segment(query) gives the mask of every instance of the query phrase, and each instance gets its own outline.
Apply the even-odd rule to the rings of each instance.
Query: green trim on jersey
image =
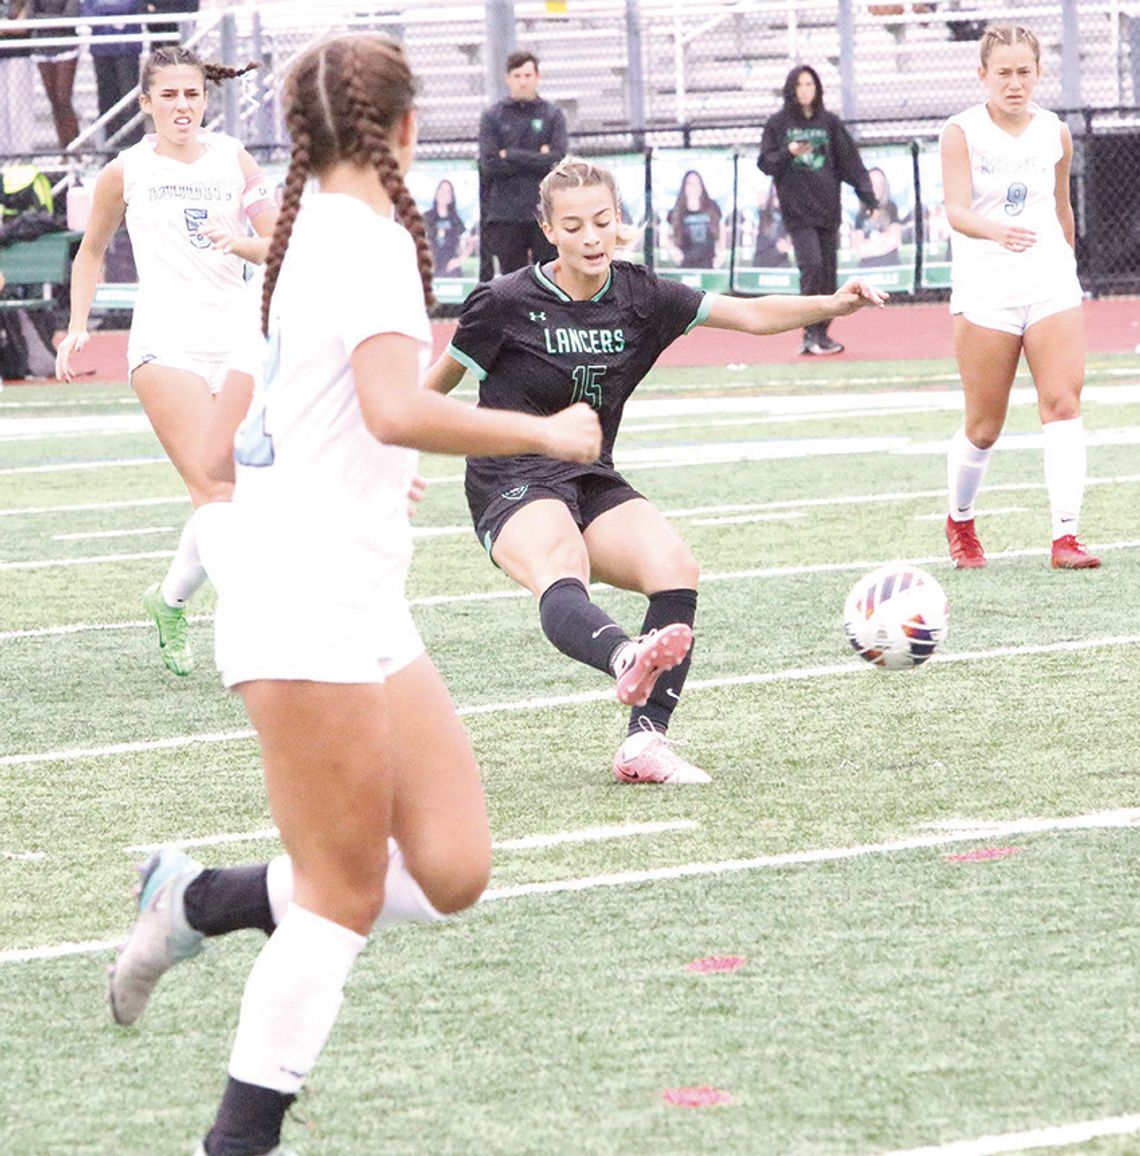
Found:
[[[471,358],[456,347],[453,343],[449,343],[446,350],[447,355],[452,358],[475,376],[477,380],[481,382],[487,378],[487,372]]]
[[[686,335],[696,327],[704,323],[707,319],[712,307],[712,295],[706,293],[702,298],[696,314],[693,320],[685,330]]]
[[[552,280],[545,275],[541,267],[541,263],[536,263],[533,270],[534,275],[539,284],[558,297],[560,301],[570,302],[574,300],[567,294]],[[602,288],[588,300],[595,302],[599,301],[610,288],[612,284],[613,276],[612,265],[607,271],[607,278]]]

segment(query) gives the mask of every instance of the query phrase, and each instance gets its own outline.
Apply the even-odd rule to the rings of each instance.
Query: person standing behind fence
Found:
[[[493,275],[492,259],[497,260],[500,274],[510,273],[530,263],[554,259],[554,251],[538,222],[539,185],[545,175],[567,154],[567,130],[565,116],[558,107],[538,96],[539,72],[538,61],[532,52],[521,51],[510,54],[505,65],[509,96],[482,112],[479,131],[480,175],[485,194],[480,231],[483,256],[483,281]]]
[[[145,591],[143,605],[158,627],[160,653],[168,670],[187,676],[194,667],[185,618],[185,605],[206,579],[197,541],[230,497],[230,489],[205,476],[198,451],[240,319],[240,304],[245,290],[244,261],[263,261],[277,216],[276,202],[255,161],[235,138],[202,130],[207,81],[236,77],[249,70],[205,63],[190,49],[172,45],[154,50],[142,67],[140,105],[153,118],[155,131],[108,163],[98,178],[83,241],[72,267],[70,327],[57,352],[57,375],[70,381],[73,359],[88,342],[87,324],[108,243],[125,217],[138,270],[139,286],[127,348],[129,377],[155,432],[187,488],[194,506],[164,580]]]
[[[93,25],[90,51],[96,78],[98,101],[101,118],[138,85],[141,42],[124,42],[116,38],[126,35],[137,36],[143,27],[137,23]],[[140,15],[143,10],[142,0],[80,0],[80,16],[84,18]],[[138,110],[132,102],[114,115],[104,126],[107,139],[120,131]],[[125,148],[143,139],[143,125],[140,117],[134,125],[111,143],[118,148]]]
[[[945,527],[952,560],[957,568],[981,568],[987,563],[975,529],[974,502],[1007,413],[1010,391],[1023,352],[1036,388],[1044,443],[1044,468],[1052,521],[1051,565],[1058,569],[1096,569],[1101,561],[1086,551],[1076,537],[1086,481],[1087,453],[1080,401],[1084,378],[1085,336],[1074,250],[1075,226],[1069,186],[1073,147],[1070,130],[1056,115],[1031,101],[1040,76],[1040,45],[1034,33],[1020,26],[989,26],[981,37],[979,75],[987,100],[947,120],[941,139],[942,174],[947,215],[952,231],[952,294],[955,351],[965,399],[965,422],[952,441],[948,459],[949,511]]]
[[[764,124],[758,167],[774,179],[787,230],[791,236],[803,295],[827,295],[837,288],[837,257],[841,212],[840,188],[843,181],[853,186],[861,202],[870,209],[878,205],[870,177],[850,134],[838,116],[824,108],[822,82],[812,66],[798,65],[789,72],[783,88],[784,107]],[[828,336],[828,321],[806,327],[801,352],[808,355],[826,355],[842,353],[844,346]]]
[[[37,65],[50,105],[60,148],[64,150],[79,134],[78,118],[73,104],[73,89],[79,54],[78,44],[36,48],[33,43],[31,58]],[[72,27],[59,26],[32,32],[32,39],[64,38],[74,35],[74,23],[79,14],[79,0],[26,0],[21,17],[30,20],[71,20]]]

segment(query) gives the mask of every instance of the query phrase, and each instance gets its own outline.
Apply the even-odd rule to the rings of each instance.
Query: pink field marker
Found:
[[[743,969],[748,963],[747,958],[739,956],[715,956],[696,959],[687,964],[687,970],[700,973],[727,972],[733,972]]]
[[[944,856],[945,861],[952,862],[980,862],[1006,858],[1021,853],[1023,849],[1018,847],[989,847],[980,848],[967,852]]]
[[[707,1086],[666,1089],[661,1093],[665,1103],[671,1106],[693,1108],[730,1105],[735,1101],[731,1093]]]

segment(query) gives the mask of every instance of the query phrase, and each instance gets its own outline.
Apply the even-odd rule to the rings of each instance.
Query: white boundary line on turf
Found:
[[[734,512],[793,509],[945,498],[946,489],[938,489],[779,500],[755,503],[734,503],[661,511],[666,518],[689,518],[701,515]],[[111,510],[162,505],[190,504],[187,496],[64,505],[0,509],[0,517]],[[986,494],[1006,492],[1042,491],[1046,488],[1043,481],[986,485]],[[413,527],[413,533],[429,537],[445,534],[472,533],[470,525],[466,523],[458,526],[434,527]],[[1140,481],[1140,474],[1109,477],[1089,477],[1085,487],[1134,484]],[[429,486],[443,482],[460,482],[462,477],[438,477],[429,480]]]
[[[819,849],[742,859],[683,864],[677,866],[487,889],[479,904],[538,894],[563,894],[610,887],[755,870],[791,867],[846,860],[873,855],[928,849],[979,840],[975,832],[947,832],[879,843]],[[1140,808],[1128,808],[1073,816],[1045,818],[1024,818],[997,824],[987,832],[987,836],[1030,835],[1050,832],[1132,827],[1140,825]],[[0,950],[0,964],[26,962],[107,951],[118,945],[116,939]]]
[[[86,759],[164,749],[173,749],[202,744],[248,740],[256,737],[254,730],[246,728],[227,732],[212,732],[161,739],[112,744],[103,747],[75,748],[0,756],[0,767],[56,762],[74,762]],[[686,693],[732,687],[849,676],[874,677],[893,677],[853,657],[845,662],[818,667],[798,668],[705,679],[690,679],[686,684]],[[930,664],[972,663],[997,658],[1027,656],[1052,653],[1069,653],[1108,647],[1140,646],[1140,633],[1028,645],[999,647],[988,650],[935,655]],[[564,695],[457,707],[457,713],[463,717],[508,713],[598,702],[614,702],[612,688]]]
[[[588,828],[577,831],[530,835],[491,843],[494,850],[524,850],[570,844],[612,840],[644,835],[696,829],[699,825],[693,820],[676,820],[612,825]],[[129,846],[123,849],[129,854],[143,854],[152,853],[166,847],[188,849],[278,838],[279,831],[274,827],[251,832],[236,833]]]
[[[1132,1114],[1063,1125],[1049,1126],[1022,1132],[999,1134],[886,1153],[881,1156],[989,1156],[1068,1146],[1101,1137],[1140,1133],[1140,1114]]]

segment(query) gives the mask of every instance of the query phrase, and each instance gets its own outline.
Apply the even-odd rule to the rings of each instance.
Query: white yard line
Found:
[[[927,849],[978,840],[975,832],[947,832],[872,844],[817,849],[751,858],[685,864],[669,867],[559,880],[487,889],[479,903],[492,902],[538,894],[564,894],[611,887],[756,870],[785,868]],[[1132,827],[1140,824],[1140,807],[1050,818],[1024,818],[996,824],[986,832],[987,836],[1029,836],[1050,832]],[[116,939],[0,950],[0,964],[24,962],[109,951],[117,945]]]
[[[1016,1153],[1068,1146],[1107,1136],[1130,1135],[1140,1132],[1140,1114],[1132,1114],[1063,1125],[1052,1126],[1020,1132],[991,1135],[881,1154],[881,1156],[997,1156],[1004,1153]]]
[[[492,843],[493,850],[522,850],[568,844],[613,840],[643,835],[696,829],[698,824],[691,820],[677,820],[588,828],[583,830],[548,834],[536,834]],[[222,834],[211,836],[128,846],[124,850],[129,854],[150,854],[164,847],[187,849],[276,839],[279,831],[274,827],[249,832]]]
[[[50,535],[52,541],[73,541],[120,538],[161,534],[173,533],[176,528],[167,526],[158,526],[133,529],[110,530],[104,531],[67,533]]]
[[[57,762],[70,763],[88,759],[163,749],[175,749],[199,744],[252,740],[256,734],[251,728],[224,732],[209,732],[157,740],[110,744],[102,747],[68,748],[50,751],[0,756],[0,767]],[[853,656],[844,662],[809,668],[796,668],[706,679],[690,679],[686,684],[686,693],[732,687],[800,681],[832,677],[908,677],[904,674],[888,675]],[[1000,647],[982,651],[936,654],[930,664],[970,663],[1000,658],[1083,651],[1102,648],[1140,645],[1140,633],[1029,645]],[[612,686],[602,689],[571,694],[458,707],[456,712],[463,717],[520,712],[595,702],[613,702]],[[922,677],[916,672],[909,672],[910,677]]]

